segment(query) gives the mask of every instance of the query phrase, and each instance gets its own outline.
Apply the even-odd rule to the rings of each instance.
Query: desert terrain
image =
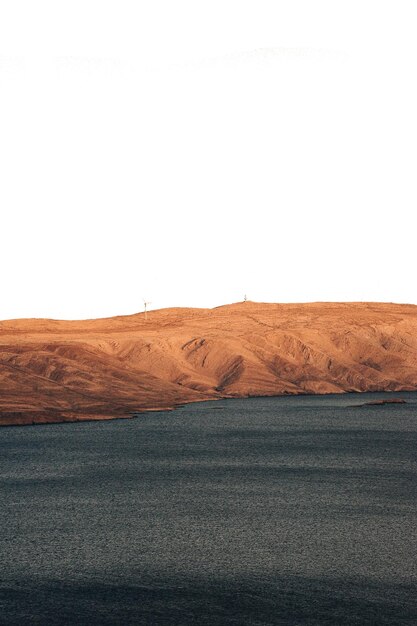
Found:
[[[63,321],[43,319],[23,319],[0,322],[0,425],[10,425],[129,417],[136,412],[172,408],[181,404],[219,398],[295,394],[318,394],[352,392],[417,390],[417,306],[381,303],[339,303],[269,304],[243,302],[210,309],[174,308],[104,319],[77,321]]]

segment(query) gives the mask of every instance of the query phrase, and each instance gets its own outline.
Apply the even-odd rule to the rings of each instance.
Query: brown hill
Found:
[[[9,424],[125,417],[135,411],[170,408],[182,403],[224,397],[387,390],[394,391],[417,389],[417,306],[392,304],[358,303],[263,304],[246,302],[209,309],[165,309],[137,315],[85,321],[15,320],[0,322],[0,424]]]

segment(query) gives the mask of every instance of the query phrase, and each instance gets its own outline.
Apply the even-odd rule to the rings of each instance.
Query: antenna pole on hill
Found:
[[[142,301],[144,302],[144,306],[145,320],[147,320],[147,306],[151,304],[151,302],[149,302],[145,301],[145,299]]]

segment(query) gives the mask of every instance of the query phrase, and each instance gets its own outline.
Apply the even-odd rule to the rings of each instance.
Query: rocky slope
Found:
[[[125,417],[136,411],[169,408],[182,403],[223,397],[388,390],[417,390],[417,306],[392,304],[357,303],[265,304],[246,302],[210,309],[165,309],[137,315],[85,321],[17,320],[0,322],[0,425]]]

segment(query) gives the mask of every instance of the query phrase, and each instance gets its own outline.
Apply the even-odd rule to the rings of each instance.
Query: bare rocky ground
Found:
[[[85,321],[29,320],[0,321],[0,425],[6,425],[130,417],[134,412],[172,408],[184,403],[220,398],[290,394],[314,394],[375,391],[417,390],[417,306],[383,303],[342,303],[268,304],[245,302],[209,309],[172,308],[149,312],[146,320],[143,314]]]

